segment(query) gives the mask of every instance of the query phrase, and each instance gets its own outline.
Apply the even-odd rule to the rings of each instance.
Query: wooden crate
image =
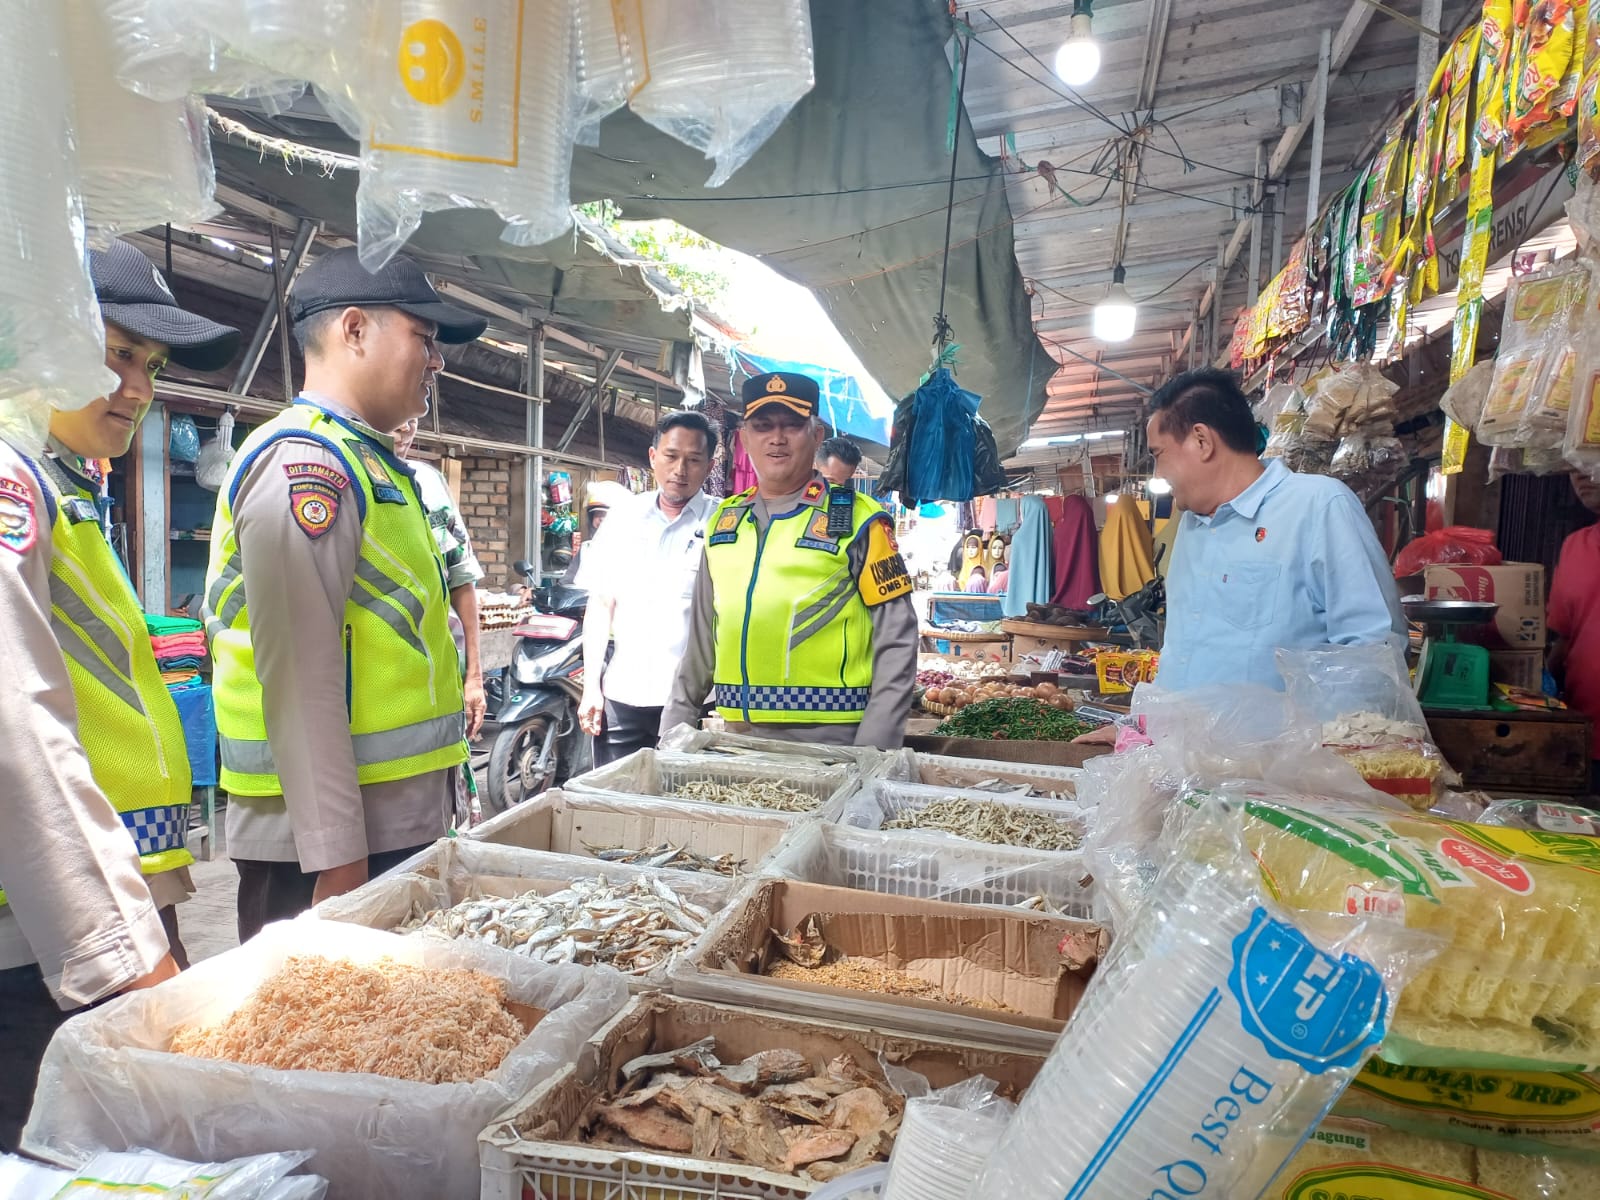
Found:
[[[1589,790],[1592,733],[1589,719],[1572,711],[1501,713],[1459,713],[1434,710],[1426,714],[1432,737],[1449,763],[1462,775],[1464,786],[1469,789],[1549,795],[1585,795]]]

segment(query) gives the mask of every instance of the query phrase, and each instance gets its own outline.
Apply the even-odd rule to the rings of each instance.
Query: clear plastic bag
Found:
[[[1380,490],[1398,479],[1410,462],[1410,455],[1401,441],[1386,430],[1378,433],[1360,431],[1348,434],[1340,440],[1329,464],[1330,472],[1343,480],[1360,495]]]
[[[479,1183],[476,1137],[494,1115],[534,1084],[576,1059],[585,1040],[620,1010],[629,995],[621,977],[610,970],[543,966],[492,947],[395,936],[340,922],[305,919],[272,924],[244,946],[197,964],[166,983],[82,1013],[58,1030],[43,1060],[23,1149],[57,1161],[82,1162],[101,1150],[152,1147],[183,1158],[223,1160],[291,1145],[314,1151],[308,1168],[327,1178],[338,1196],[354,1200],[424,1200],[475,1193]],[[430,1085],[370,1075],[276,1070],[172,1054],[167,1048],[177,1030],[219,1021],[246,1002],[253,991],[294,955],[317,955],[366,963],[386,958],[405,963],[480,970],[507,981],[509,999],[547,1013],[495,1071],[474,1083]]]
[[[1015,1110],[1015,1105],[997,1096],[997,1083],[980,1075],[908,1101],[889,1166],[889,1173],[881,1193],[883,1200],[965,1200]]]
[[[20,0],[7,8],[7,34],[13,44],[28,50],[14,55],[0,78],[0,224],[9,232],[0,242],[0,402],[0,433],[26,454],[42,454],[52,408],[77,409],[114,390],[117,378],[105,366],[104,330],[87,266],[84,216],[75,156],[68,151],[76,139],[69,91],[70,59],[64,52],[64,12],[57,0]]]
[[[1494,801],[1485,808],[1478,820],[1478,824],[1569,835],[1600,837],[1600,821],[1593,810],[1553,801],[1528,799],[1507,798]]]
[[[1499,349],[1486,403],[1475,431],[1480,440],[1491,446],[1512,445],[1540,449],[1559,447],[1568,421],[1575,370],[1576,327],[1583,312],[1589,288],[1589,273],[1586,264],[1569,258],[1513,279],[1507,293]]]
[[[103,245],[120,232],[131,232],[167,223],[186,224],[209,218],[222,210],[214,199],[215,179],[204,101],[194,96],[159,102],[130,93],[115,78],[117,57],[107,13],[108,0],[66,0],[65,7],[77,122],[77,153],[87,221],[98,244]]]
[[[1226,789],[1244,814],[1244,840],[1280,905],[1297,911],[1362,913],[1441,938],[1441,954],[1409,985],[1396,1010],[1384,1051],[1389,1061],[1406,1065],[1580,1071],[1600,1063],[1600,839],[1469,824],[1420,813],[1399,813],[1247,784]]]
[[[806,0],[745,0],[737,5],[715,0],[642,0],[648,79],[630,100],[630,107],[643,120],[715,161],[708,187],[722,186],[775,131],[793,106],[810,91],[814,81],[810,7]]]
[[[1185,842],[1167,861],[1147,901],[1117,935],[1069,1026],[1025,1096],[983,1173],[979,1194],[1018,1200],[1126,1200],[1130,1197],[1214,1195],[1246,1200],[1259,1196],[1384,1036],[1398,994],[1432,947],[1405,930],[1380,919],[1286,915],[1268,897],[1258,872],[1238,840],[1237,813],[1221,797],[1205,800],[1184,828]],[[1093,1081],[1094,1104],[1081,1102],[1086,1080]]]
[[[1462,377],[1448,387],[1440,401],[1440,409],[1458,424],[1467,429],[1475,429],[1480,421],[1487,398],[1494,371],[1494,359],[1486,359],[1471,367]]]
[[[284,111],[304,92],[304,81],[293,75],[275,70],[232,49],[230,41],[248,33],[249,11],[242,11],[238,0],[99,0],[112,38],[116,78],[125,88],[156,102],[182,101],[192,93],[258,98],[270,114]]]
[[[226,478],[234,452],[233,439],[234,419],[232,413],[226,410],[219,419],[216,435],[200,448],[196,461],[195,479],[200,486],[212,491],[219,491]]]
[[[491,208],[507,223],[501,238],[519,246],[552,241],[571,227],[570,175],[573,119],[572,16],[567,4],[496,5],[484,10],[464,0],[400,0],[382,16],[374,74],[371,132],[364,143],[356,213],[362,263],[371,271],[386,263],[417,230],[425,213],[455,208]]]
[[[1593,278],[1595,268],[1593,260],[1585,258],[1591,270],[1591,286],[1581,313],[1575,323],[1574,341],[1577,348],[1577,357],[1574,366],[1573,396],[1562,446],[1563,459],[1574,467],[1592,474],[1600,470],[1600,286],[1595,285]]]
[[[1276,651],[1277,663],[1292,702],[1322,723],[1322,744],[1356,769],[1370,787],[1404,800],[1412,809],[1428,809],[1445,786],[1460,782],[1433,742],[1403,658],[1395,646],[1380,644]]]
[[[649,66],[645,56],[642,0],[574,0],[574,59],[578,105],[575,119],[577,143],[592,146],[599,145],[599,126],[604,117],[623,106],[649,78]]]
[[[110,1200],[131,1195],[170,1195],[176,1200],[298,1200],[320,1200],[327,1192],[327,1181],[317,1176],[289,1176],[311,1156],[310,1152],[268,1153],[222,1162],[194,1163],[147,1150],[98,1153],[55,1195],[54,1200]]]

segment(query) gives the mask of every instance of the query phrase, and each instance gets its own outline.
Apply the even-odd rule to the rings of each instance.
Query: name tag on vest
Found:
[[[358,438],[346,439],[345,444],[360,461],[370,480],[374,497],[379,503],[405,504],[407,499],[379,454],[370,444]]]

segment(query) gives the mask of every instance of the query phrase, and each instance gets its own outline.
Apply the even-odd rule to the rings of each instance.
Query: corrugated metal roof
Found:
[[[1198,303],[1214,280],[1219,246],[1250,213],[1259,146],[1269,155],[1285,131],[1310,116],[1321,33],[1332,32],[1337,60],[1351,33],[1358,33],[1330,85],[1321,192],[1324,201],[1348,181],[1385,122],[1414,91],[1419,41],[1417,27],[1362,0],[1103,0],[1094,6],[1093,28],[1103,56],[1098,76],[1074,95],[1051,70],[1056,51],[1070,34],[1071,3],[995,0],[965,13],[974,33],[965,99],[982,147],[1008,161],[1017,260],[1033,291],[1036,327],[1061,366],[1050,383],[1048,404],[1031,429],[1034,439],[1122,426],[1139,419],[1144,392],[1187,364],[1178,353]],[[1138,331],[1125,343],[1105,346],[1091,333],[1091,314],[1120,258],[1139,311]],[[1284,255],[1304,231],[1310,134],[1274,182]],[[1246,250],[1222,282],[1220,343],[1225,347],[1236,311],[1246,302]],[[1469,0],[1445,0],[1441,50],[1475,7]],[[1261,284],[1273,276],[1271,218],[1263,220]],[[1422,0],[1393,0],[1387,7],[1418,20]],[[1070,349],[1136,382],[1128,382],[1066,352]]]

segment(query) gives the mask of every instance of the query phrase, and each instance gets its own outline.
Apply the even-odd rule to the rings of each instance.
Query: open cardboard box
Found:
[[[1063,741],[966,738],[924,734],[905,736],[905,747],[919,752],[956,757],[1041,764],[1065,767],[1082,767],[1087,760],[1111,752],[1112,747],[1103,745],[1081,745]]]
[[[835,1057],[848,1056],[869,1071],[880,1071],[880,1060],[924,1076],[935,1089],[981,1074],[997,1082],[1004,1097],[1018,1099],[1042,1068],[1043,1056],[995,1046],[885,1032],[875,1028],[751,1011],[655,994],[639,997],[594,1035],[576,1061],[538,1087],[488,1126],[479,1140],[483,1200],[521,1200],[526,1196],[709,1196],[779,1200],[807,1196],[820,1184],[735,1162],[713,1161],[653,1150],[629,1151],[577,1142],[577,1126],[590,1104],[619,1086],[621,1066],[637,1057],[683,1047],[711,1035],[716,1055],[725,1063],[737,1062],[759,1051],[781,1048],[803,1052],[819,1070]],[[584,1191],[584,1182],[605,1184]],[[662,1179],[677,1186],[663,1191]]]
[[[1048,1050],[1078,1004],[1109,937],[1101,926],[1085,921],[784,880],[760,880],[727,907],[693,951],[679,960],[672,972],[675,993],[784,1011],[858,1020],[884,1028],[948,1034]],[[815,915],[825,941],[836,952],[870,959],[926,980],[954,995],[1007,1006],[1010,1011],[767,977],[764,971],[781,957],[776,933],[788,933]]]
[[[594,859],[594,849],[620,847],[630,850],[645,849],[668,843],[714,858],[727,854],[743,864],[741,873],[755,873],[798,819],[796,814],[767,813],[730,808],[721,813],[706,805],[683,805],[667,800],[581,794],[556,789],[517,806],[470,830],[466,839]]]

